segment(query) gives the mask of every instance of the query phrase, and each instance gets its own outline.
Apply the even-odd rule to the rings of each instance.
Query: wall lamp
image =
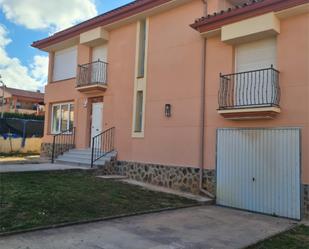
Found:
[[[165,116],[167,117],[171,117],[171,108],[172,108],[171,104],[165,104]]]

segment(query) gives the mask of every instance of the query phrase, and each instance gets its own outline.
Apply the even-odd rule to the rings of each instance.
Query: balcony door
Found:
[[[105,62],[107,62],[107,44],[104,44],[99,46],[93,47],[92,52],[92,62],[98,61],[99,60]]]
[[[104,44],[99,46],[93,47],[92,52],[92,61],[91,78],[91,82],[94,83],[101,83],[98,81],[102,81],[102,79],[105,79],[105,73],[103,69],[104,69],[104,65],[101,64],[108,62],[107,61],[107,44]]]
[[[252,106],[264,104],[265,105],[271,103],[273,93],[272,74],[271,70],[260,71],[256,72],[255,70],[270,69],[272,64],[276,69],[277,54],[276,37],[268,39],[264,39],[248,43],[237,45],[235,49],[235,69],[236,73],[234,80],[234,102],[237,106],[244,107]]]

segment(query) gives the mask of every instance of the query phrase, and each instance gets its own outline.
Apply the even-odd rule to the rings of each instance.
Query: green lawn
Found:
[[[139,187],[115,181],[98,179],[94,175],[80,171],[75,171],[71,172],[53,172],[19,173],[8,173],[0,174],[0,193],[3,193],[4,199],[4,205],[1,205],[0,214],[0,232],[14,231],[67,222],[82,221],[92,219],[140,212],[165,208],[180,207],[195,204],[194,201],[172,195],[150,191]]]
[[[246,249],[308,249],[309,247],[309,227],[307,226],[301,225],[285,233],[276,236],[262,242],[254,246],[249,247]]]

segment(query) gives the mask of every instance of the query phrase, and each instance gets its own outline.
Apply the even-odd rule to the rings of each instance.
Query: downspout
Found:
[[[203,38],[202,58],[201,83],[201,132],[200,136],[201,140],[200,145],[200,166],[199,187],[199,191],[212,198],[216,198],[215,197],[214,195],[203,188],[203,176],[205,157],[204,158],[205,144],[205,112],[206,108],[205,107],[206,102],[205,99],[206,79],[206,56],[207,42],[207,38]],[[202,0],[205,5],[205,17],[207,14],[207,0]]]

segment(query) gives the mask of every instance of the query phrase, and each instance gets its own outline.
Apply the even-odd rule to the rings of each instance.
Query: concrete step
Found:
[[[91,155],[72,153],[72,149],[71,151],[65,153],[57,158],[56,163],[70,165],[83,166],[90,167],[91,165]],[[116,151],[113,152],[109,153],[101,158],[95,162],[94,163],[95,166],[103,166],[108,162],[109,162],[118,155]]]
[[[57,160],[56,158],[56,163],[68,165],[72,165],[86,167],[91,167],[91,149],[74,149],[67,152],[66,152],[62,155],[58,156]],[[117,153],[118,152],[114,151],[107,154],[98,160],[94,162],[94,166],[101,167],[103,166],[117,156]]]
[[[92,159],[84,159],[76,158],[72,157],[74,158],[64,156],[58,157],[57,161],[58,160],[63,161],[73,162],[76,163],[89,164],[90,166],[91,160]],[[95,162],[95,164],[100,164],[100,165],[110,160],[108,158],[104,158],[104,157],[100,159]]]
[[[57,159],[56,162],[57,164],[61,164],[75,166],[91,167],[91,162],[87,160],[70,160],[64,159],[66,160],[61,159]],[[101,167],[103,167],[108,161],[109,160],[105,160],[101,159],[95,162],[94,161],[94,166]]]
[[[86,160],[91,161],[91,155],[84,155],[68,153],[65,153],[57,158],[60,160]],[[108,153],[110,154],[105,155],[104,158],[108,160],[111,160],[114,156],[115,155]]]
[[[66,160],[71,161],[71,160],[75,161],[73,160],[78,161],[89,161],[90,163],[91,159],[91,156],[80,156],[68,154],[65,154],[60,156],[56,159],[61,160]]]
[[[90,150],[78,150],[74,149],[67,152],[68,153],[79,155],[91,155],[92,153],[92,151]]]
[[[58,159],[75,159],[79,160],[77,159],[84,160],[91,160],[91,155],[84,155],[74,154],[66,153],[58,157]]]
[[[66,165],[75,166],[85,167],[89,168],[91,167],[90,163],[85,163],[70,161],[57,160],[59,159],[55,160],[55,163],[58,164]]]

